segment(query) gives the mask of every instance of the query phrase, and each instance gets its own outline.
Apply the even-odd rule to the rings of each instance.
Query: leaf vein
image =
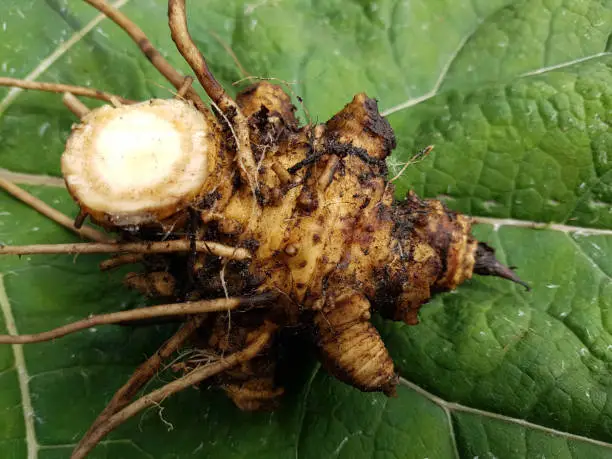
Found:
[[[440,89],[449,70],[456,58],[467,42],[473,35],[474,31],[473,30],[461,39],[457,47],[449,57],[443,67],[435,83],[431,90],[417,97],[409,99],[380,113],[384,117],[388,116],[394,113],[421,103],[435,96]]]
[[[300,414],[300,419],[298,427],[298,431],[296,436],[295,445],[295,459],[299,459],[299,448],[301,441],[303,426],[306,414],[308,397],[309,397],[313,382],[320,369],[320,365],[318,363],[313,371],[311,376],[307,382],[304,391],[304,398],[302,410]]]
[[[540,222],[525,220],[521,220],[506,218],[476,217],[472,218],[474,224],[487,224],[492,225],[496,229],[507,226],[525,228],[537,230],[548,230],[557,231],[568,234],[572,233],[576,235],[589,236],[595,236],[599,235],[604,236],[612,236],[612,229],[606,229],[583,227],[552,223]]]
[[[550,72],[556,70],[572,66],[577,64],[596,59],[600,57],[608,56],[612,56],[612,52],[606,51],[568,61],[541,68],[521,74],[520,77],[525,77],[538,75]]]
[[[516,418],[463,405],[453,402],[449,402],[427,391],[414,383],[403,378],[400,378],[401,384],[413,390],[444,409],[453,412],[462,412],[493,419],[504,422],[521,426],[527,428],[537,430],[569,440],[575,440],[607,448],[612,450],[612,444],[610,443],[555,429],[536,424],[523,419]]]
[[[29,377],[25,361],[22,345],[14,344],[12,347],[17,374],[22,400],[23,413],[26,433],[26,443],[28,455],[28,459],[38,459],[39,444],[37,440],[34,423],[34,414],[29,386]],[[0,306],[8,333],[12,335],[17,335],[18,331],[5,288],[3,275],[0,273]]]

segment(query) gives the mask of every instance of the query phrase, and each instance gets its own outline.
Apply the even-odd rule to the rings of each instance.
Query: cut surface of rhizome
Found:
[[[189,103],[179,100],[155,100],[118,107],[104,106],[88,113],[73,130],[67,142],[65,151],[62,156],[62,170],[69,192],[81,207],[82,212],[88,214],[96,221],[116,226],[138,225],[161,221],[184,209],[199,195],[209,176],[210,158],[216,157],[219,148],[214,128],[206,118]]]

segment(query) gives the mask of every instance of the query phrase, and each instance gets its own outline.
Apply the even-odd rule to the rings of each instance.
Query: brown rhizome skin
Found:
[[[370,321],[372,312],[411,325],[418,324],[418,309],[436,293],[454,289],[474,274],[498,276],[527,286],[495,258],[493,249],[471,237],[471,219],[447,209],[440,201],[422,199],[412,193],[397,201],[385,161],[397,144],[393,130],[379,112],[376,101],[360,93],[326,123],[300,125],[290,97],[280,85],[262,80],[231,98],[215,79],[188,33],[184,0],[169,0],[169,23],[173,40],[210,98],[211,108],[193,90],[194,79],[174,70],[133,22],[102,0],[85,0],[126,30],[154,66],[178,89],[175,99],[136,102],[89,88],[0,78],[0,85],[64,93],[64,102],[81,120],[69,137],[61,164],[67,187],[79,207],[77,221],[73,223],[2,178],[0,187],[94,243],[0,247],[0,254],[53,253],[116,253],[100,266],[104,271],[129,264],[137,267],[125,277],[125,285],[165,304],[95,316],[40,334],[0,337],[0,343],[28,343],[52,339],[96,325],[176,316],[185,320],[180,329],[149,358],[117,392],[72,453],[75,458],[85,457],[105,435],[130,417],[185,388],[207,379],[221,388],[241,410],[274,409],[284,393],[278,382],[278,334],[287,327],[302,333],[313,343],[325,368],[337,378],[361,390],[393,395],[399,378],[382,339]],[[145,120],[168,131],[165,146],[181,146],[176,177],[152,168],[155,180],[118,191],[119,179],[106,183],[102,171],[112,153],[102,140],[117,131],[116,120],[132,120],[137,127]],[[190,342],[209,358],[194,357],[175,367],[185,375],[135,401],[131,401],[174,353]],[[76,96],[98,98],[110,104],[91,111]],[[82,225],[87,218],[104,229],[106,234]],[[160,160],[168,152],[143,152]]]

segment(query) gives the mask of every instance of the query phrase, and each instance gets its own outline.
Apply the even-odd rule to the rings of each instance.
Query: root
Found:
[[[149,382],[160,369],[163,362],[167,359],[175,352],[179,350],[184,343],[188,340],[204,321],[205,315],[200,315],[191,318],[146,361],[137,368],[127,382],[117,391],[104,409],[98,416],[84,437],[85,438],[89,437],[99,426],[105,423],[108,418],[126,406],[129,402],[139,391],[143,387]]]
[[[293,177],[281,164],[274,162],[271,167],[274,172],[277,176],[283,186],[290,186],[294,181]]]
[[[100,263],[99,267],[101,271],[106,271],[110,270],[129,264],[134,264],[142,262],[144,258],[144,254],[124,254],[122,255],[116,256],[106,260]]]
[[[61,212],[53,208],[15,184],[1,177],[0,178],[0,187],[16,198],[20,200],[48,218],[81,236],[100,243],[105,243],[111,239],[104,234],[90,227],[75,228],[73,224],[73,220]],[[0,245],[0,255],[7,248]]]
[[[148,38],[141,29],[124,14],[103,0],[84,0],[89,4],[104,14],[126,32],[140,48],[143,53],[158,71],[178,90],[184,85],[185,77],[170,64],[152,44]],[[208,108],[192,87],[187,89],[185,96],[202,112],[208,112]]]
[[[80,243],[68,244],[40,244],[17,246],[0,246],[0,255],[12,254],[16,255],[49,254],[118,253],[122,252],[147,254],[160,253],[187,252],[191,251],[190,241],[186,240],[171,240],[173,241],[151,242],[117,243],[111,242]],[[195,241],[195,252],[202,252],[234,260],[245,260],[251,257],[249,251],[243,248],[235,248],[214,242],[204,241]]]
[[[237,158],[243,177],[255,191],[257,188],[257,166],[251,148],[248,123],[235,101],[228,95],[211,73],[204,58],[193,41],[188,31],[185,7],[185,0],[169,0],[169,25],[172,38],[181,54],[193,70],[196,76],[210,98],[235,125],[235,131],[237,139]]]
[[[203,366],[192,371],[183,377],[147,394],[108,418],[91,431],[82,439],[73,452],[71,458],[78,459],[85,457],[106,435],[130,418],[147,408],[158,404],[170,396],[190,386],[198,384],[202,381],[252,359],[260,353],[268,343],[274,330],[270,325],[264,325],[263,329],[255,340],[241,351],[237,352],[209,365]]]
[[[192,86],[194,79],[190,76],[186,76],[183,84],[178,90],[178,91],[175,96],[175,98],[180,99],[184,99],[185,95],[187,92]]]
[[[78,214],[74,220],[73,225],[75,228],[80,229],[89,215],[87,212],[82,209],[81,208]]]
[[[71,111],[80,119],[81,119],[91,111],[88,107],[84,104],[75,96],[72,93],[66,92],[63,96],[62,100],[65,106]]]
[[[118,101],[123,104],[132,104],[136,102],[116,95],[92,88],[64,84],[43,82],[28,81],[19,79],[4,77],[0,77],[0,86],[18,87],[18,88],[60,93],[70,93],[76,96],[80,96],[92,98],[105,101],[113,104]]]
[[[402,168],[393,178],[389,180],[389,184],[400,178],[408,167],[420,161],[429,155],[430,152],[434,149],[434,145],[429,145],[422,150],[417,153],[408,161],[404,164]]]
[[[24,344],[48,341],[95,326],[162,317],[190,315],[232,310],[242,306],[251,306],[269,302],[272,297],[266,293],[252,297],[238,297],[190,302],[167,304],[92,316],[42,333],[23,335],[0,335],[0,344]]]
[[[194,71],[196,75],[209,97],[225,111],[230,107],[232,100],[211,73],[205,60],[193,41],[188,31],[186,19],[185,4],[185,0],[169,0],[168,12],[169,18],[169,22],[172,38],[181,54]]]
[[[232,49],[217,33],[213,31],[209,31],[210,35],[220,44],[232,59],[236,65],[243,78],[248,78],[250,75],[243,66],[235,53]]]

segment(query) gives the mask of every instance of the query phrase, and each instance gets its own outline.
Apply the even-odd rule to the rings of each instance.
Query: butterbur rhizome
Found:
[[[264,80],[240,92],[234,101],[215,80],[187,31],[184,0],[169,1],[169,23],[173,40],[211,100],[211,109],[192,88],[195,79],[174,70],[136,25],[102,0],[86,0],[128,32],[154,66],[178,89],[174,99],[136,102],[89,88],[0,78],[0,85],[63,92],[65,104],[82,120],[72,131],[62,157],[62,170],[67,188],[81,210],[71,229],[95,241],[90,243],[0,248],[0,253],[11,254],[64,252],[77,253],[107,252],[116,254],[101,264],[102,270],[130,264],[139,267],[125,277],[125,284],[165,304],[96,316],[39,334],[0,337],[2,343],[30,343],[54,338],[92,326],[171,316],[184,317],[184,324],[118,391],[73,452],[73,457],[83,457],[110,431],[130,417],[183,389],[210,378],[243,410],[272,409],[284,392],[277,382],[278,333],[287,326],[307,336],[316,346],[325,368],[337,378],[364,391],[380,391],[393,395],[398,381],[391,358],[370,319],[374,310],[393,320],[416,325],[418,309],[436,293],[453,289],[474,274],[494,275],[522,283],[511,270],[496,261],[493,250],[470,235],[470,219],[447,209],[440,201],[421,199],[412,193],[396,202],[385,161],[395,147],[395,136],[388,122],[379,114],[376,101],[360,93],[325,124],[299,125],[291,99],[280,86]],[[184,375],[132,402],[136,395],[170,357],[188,343],[198,350],[174,368]],[[94,97],[110,103],[92,111],[75,96]],[[23,200],[32,197],[4,179],[1,186]],[[82,224],[87,217],[106,230],[105,234]],[[62,223],[67,223],[30,199],[31,204]]]

